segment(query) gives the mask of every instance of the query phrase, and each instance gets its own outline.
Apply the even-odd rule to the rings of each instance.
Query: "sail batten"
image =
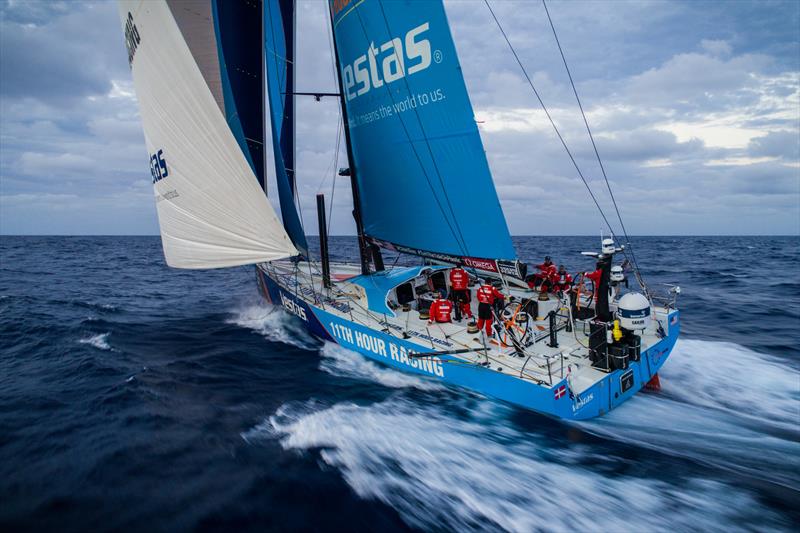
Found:
[[[401,251],[456,260],[463,258],[513,260],[516,256],[488,166],[442,3],[438,1],[423,2],[367,0],[331,0],[331,9],[353,155],[361,200],[365,234],[375,243]]]
[[[219,63],[215,68],[210,51],[218,45],[210,40],[216,34],[203,27],[202,17],[191,20],[203,11],[214,14],[213,0],[156,0],[150,1],[120,0],[119,5],[148,151],[164,254],[168,265],[180,268],[217,268],[264,262],[294,256],[298,253],[275,214],[258,182],[249,150],[237,141],[215,93],[214,72],[219,70],[223,86],[225,66]],[[183,32],[192,32],[191,47],[187,42]],[[196,59],[192,51],[205,51],[202,57]],[[175,18],[171,10],[187,9]]]

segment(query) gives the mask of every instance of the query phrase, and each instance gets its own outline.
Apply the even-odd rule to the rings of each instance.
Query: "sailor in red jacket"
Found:
[[[585,272],[584,277],[592,281],[593,283],[594,298],[596,301],[599,293],[600,282],[602,275],[602,270],[599,263],[597,269],[593,272]]]
[[[552,278],[557,272],[556,268],[552,261],[550,256],[545,256],[544,262],[535,266],[539,271],[529,279],[528,284],[530,288],[538,288],[544,291],[549,290]]]
[[[431,304],[429,311],[429,318],[428,325],[432,324],[433,322],[442,323],[447,323],[451,322],[451,313],[453,309],[453,303],[449,300],[445,298],[445,292],[443,288],[440,293],[440,297]]]
[[[479,302],[478,311],[478,320],[477,325],[479,332],[485,326],[485,331],[487,336],[491,336],[491,327],[493,320],[492,310],[496,300],[504,300],[504,295],[493,286],[489,284],[484,280],[481,280],[481,287],[476,291],[476,296]]]
[[[565,265],[559,265],[558,271],[551,276],[550,280],[554,291],[557,292],[565,292],[570,290],[572,286],[573,280],[572,276],[566,271]]]
[[[451,284],[450,299],[454,304],[455,316],[455,320],[460,322],[462,318],[462,312],[468,318],[472,318],[472,314],[470,304],[470,295],[468,289],[469,278],[467,272],[461,267],[463,266],[460,262],[457,267],[452,269],[449,274],[450,284]]]

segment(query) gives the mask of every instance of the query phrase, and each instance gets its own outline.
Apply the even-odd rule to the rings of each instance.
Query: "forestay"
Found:
[[[306,256],[308,247],[304,231],[295,204],[295,113],[294,106],[295,74],[294,66],[295,56],[295,0],[264,0],[264,51],[268,98],[270,109],[272,139],[277,183],[283,223],[296,247]]]
[[[180,268],[215,268],[257,263],[294,256],[298,253],[275,214],[259,184],[253,169],[219,107],[220,91],[226,92],[224,72],[217,86],[213,73],[222,71],[208,51],[219,48],[208,40],[215,35],[206,30],[192,33],[193,49],[206,52],[202,57],[194,58],[166,0],[120,0],[119,8],[148,150],[164,252],[168,265]],[[198,13],[210,0],[198,0],[195,4]],[[207,82],[198,64],[204,65],[209,77]],[[185,8],[191,2],[174,2]],[[197,27],[202,30],[202,20]]]
[[[467,258],[467,264],[488,270],[498,270],[498,259],[513,260],[516,256],[490,173],[442,3],[438,1],[419,2],[366,0],[332,0],[330,4],[356,175],[362,201],[363,222],[366,235],[379,244],[405,252],[448,260]],[[509,261],[506,273],[518,273],[515,262]]]

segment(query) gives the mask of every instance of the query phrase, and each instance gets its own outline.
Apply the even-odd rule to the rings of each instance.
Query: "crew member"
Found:
[[[449,274],[450,283],[451,285],[450,298],[454,304],[455,320],[460,322],[462,318],[462,313],[468,318],[472,318],[472,314],[470,304],[470,295],[468,289],[469,278],[467,272],[462,268],[463,264],[459,263],[457,267],[452,269]]]
[[[559,266],[558,270],[551,278],[551,282],[554,292],[565,292],[570,290],[572,286],[573,280],[572,276],[567,272],[565,267],[563,264]]]
[[[428,325],[432,324],[433,322],[442,323],[447,323],[451,322],[451,313],[453,309],[453,303],[449,300],[445,298],[445,290],[441,289],[438,298],[432,303],[429,312],[429,318]]]
[[[585,278],[591,280],[593,284],[594,297],[595,301],[598,297],[600,284],[602,276],[602,271],[601,264],[598,262],[596,266],[596,270],[592,272],[585,272],[584,275]]]
[[[476,291],[476,296],[479,302],[478,311],[478,318],[477,325],[479,332],[485,326],[485,331],[487,336],[491,336],[492,332],[491,327],[493,320],[493,315],[492,311],[496,300],[504,300],[504,295],[492,285],[481,279],[481,287]]]
[[[529,287],[534,289],[538,287],[540,290],[544,291],[548,290],[551,284],[550,280],[556,273],[556,268],[552,261],[550,255],[544,257],[544,262],[535,266],[539,271],[527,280]]]

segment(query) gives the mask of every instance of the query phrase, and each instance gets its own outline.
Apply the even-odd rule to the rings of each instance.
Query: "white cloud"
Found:
[[[746,6],[655,2],[574,2],[552,3],[551,12],[627,225],[633,233],[783,233],[800,231],[800,73],[796,8],[763,4],[755,13]],[[5,54],[0,79],[0,175],[2,232],[48,231],[153,233],[157,230],[140,121],[115,5],[68,3],[22,3],[4,14],[3,24],[13,24],[15,34],[2,31]],[[484,143],[512,234],[595,233],[603,223],[482,3],[447,1],[448,14]],[[603,182],[541,5],[534,2],[493,2],[493,6],[603,207],[610,208]],[[314,194],[320,190],[330,197],[337,126],[337,101],[302,99],[298,102],[297,166],[300,202],[311,233],[315,233]],[[324,2],[299,2],[297,84],[300,90],[336,91],[329,49],[328,20]],[[338,178],[332,209],[332,233],[353,233],[350,188],[347,178]],[[84,212],[71,220],[51,213]],[[769,16],[768,22],[750,23],[757,16]],[[758,33],[760,26],[769,27],[769,35]],[[342,145],[339,166],[345,166]]]
[[[723,40],[703,39],[700,44],[703,50],[713,56],[729,56],[732,52],[732,48],[729,42]]]

